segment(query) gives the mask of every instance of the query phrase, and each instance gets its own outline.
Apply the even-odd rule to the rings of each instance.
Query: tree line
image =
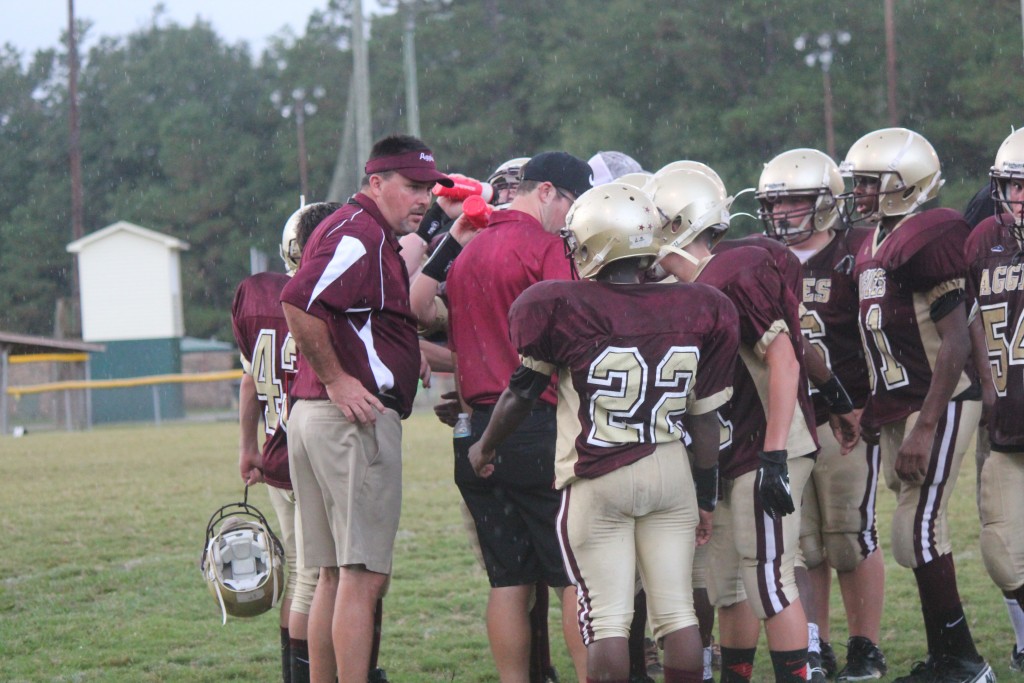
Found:
[[[838,157],[862,134],[887,125],[883,2],[828,4],[806,0],[691,0],[671,4],[652,0],[568,0],[553,4],[536,0],[419,0],[415,6],[421,132],[443,168],[481,177],[505,159],[561,148],[585,158],[600,150],[624,150],[652,170],[681,157],[704,161],[719,171],[731,192],[755,185],[763,162],[798,145],[825,149],[822,72],[793,47],[796,37],[844,29],[852,38],[835,49],[830,70]],[[350,79],[349,8],[344,0],[328,0],[308,18],[303,35],[277,35],[258,57],[245,44],[227,44],[207,23],[179,26],[155,11],[151,25],[126,36],[103,37],[83,55],[79,88],[86,234],[122,219],[182,238],[192,245],[182,256],[186,333],[230,340],[229,308],[234,287],[249,271],[250,246],[275,255],[283,221],[298,204],[297,125],[280,111],[296,89],[319,94],[316,113],[305,118],[312,201],[327,194],[340,144]],[[1016,99],[1024,89],[1020,4],[1015,0],[968,3],[896,0],[895,9],[899,124],[923,133],[939,152],[947,182],[939,203],[960,209],[984,181],[1000,141],[1021,121]],[[57,301],[69,296],[73,261],[64,246],[71,240],[68,147],[67,49],[61,44],[26,58],[7,44],[0,53],[0,330],[51,335]],[[373,136],[406,130],[402,48],[405,6],[370,21],[369,36]],[[736,232],[758,230],[755,220],[737,218]],[[755,204],[748,195],[736,204],[752,213]],[[91,36],[87,19],[78,26],[79,38]]]

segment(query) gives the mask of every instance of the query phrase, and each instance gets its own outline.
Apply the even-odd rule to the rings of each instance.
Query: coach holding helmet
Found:
[[[300,353],[296,379],[291,394],[296,401],[289,422],[289,445],[294,489],[298,500],[306,566],[322,568],[309,618],[311,681],[333,680],[333,674],[317,664],[317,649],[333,641],[339,683],[365,683],[368,674],[376,603],[388,583],[401,503],[401,419],[409,415],[419,376],[428,372],[421,360],[415,322],[409,308],[409,278],[398,250],[397,237],[415,230],[431,201],[430,188],[435,182],[452,183],[436,169],[433,155],[423,142],[411,136],[391,136],[375,142],[365,168],[364,190],[320,224],[307,243],[299,270],[281,293],[285,316]]]

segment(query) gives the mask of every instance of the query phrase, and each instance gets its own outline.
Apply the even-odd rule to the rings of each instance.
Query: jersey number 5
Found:
[[[981,307],[981,319],[985,330],[987,350],[993,380],[997,393],[1001,397],[1006,396],[1008,381],[1007,371],[1010,365],[1024,364],[1024,314],[1017,320],[1011,337],[1008,341],[1007,331],[1008,327],[1008,311],[1007,302],[997,304],[989,305]]]

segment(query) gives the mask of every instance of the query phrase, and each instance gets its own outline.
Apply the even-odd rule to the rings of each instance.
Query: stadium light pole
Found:
[[[806,33],[798,36],[794,42],[794,48],[799,52],[807,51],[804,60],[808,67],[820,66],[823,76],[824,112],[827,154],[834,159],[836,158],[833,117],[832,91],[830,69],[835,57],[835,46],[848,44],[851,39],[851,34],[844,30],[822,32],[813,39],[813,43]]]
[[[300,191],[303,197],[309,197],[308,164],[308,158],[305,133],[305,117],[314,115],[318,109],[315,100],[321,99],[326,93],[325,89],[319,85],[312,89],[307,98],[307,91],[303,88],[297,88],[292,91],[290,102],[285,103],[279,90],[271,93],[271,102],[277,107],[284,118],[290,118],[294,113],[296,122],[298,149],[298,161],[300,180]]]

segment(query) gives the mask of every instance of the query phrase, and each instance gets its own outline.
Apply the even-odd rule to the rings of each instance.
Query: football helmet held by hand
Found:
[[[281,598],[285,588],[283,547],[260,511],[247,503],[248,487],[246,487],[244,501],[221,506],[209,519],[200,568],[209,590],[216,599],[222,613],[222,622],[226,624],[227,615],[238,617],[248,617],[260,615],[273,608]]]

